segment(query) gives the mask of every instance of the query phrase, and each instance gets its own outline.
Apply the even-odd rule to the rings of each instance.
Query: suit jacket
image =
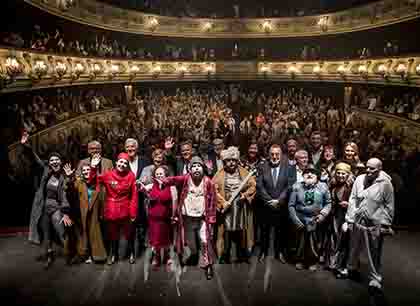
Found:
[[[292,189],[292,187],[296,180],[296,172],[293,166],[289,166],[287,160],[283,159],[280,163],[277,182],[275,186],[273,180],[271,163],[267,162],[262,165],[260,174],[257,179],[257,195],[258,197],[266,208],[271,208],[268,203],[269,201],[274,199],[279,200],[278,208],[283,208],[287,210],[288,198]]]

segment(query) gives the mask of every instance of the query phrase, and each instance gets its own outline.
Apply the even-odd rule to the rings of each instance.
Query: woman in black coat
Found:
[[[30,219],[29,232],[29,241],[38,244],[43,243],[46,251],[45,257],[46,261],[45,268],[49,268],[54,259],[53,243],[55,237],[61,245],[64,245],[65,228],[73,225],[72,221],[69,216],[70,210],[70,206],[66,196],[65,187],[65,177],[62,170],[62,161],[59,153],[51,153],[48,158],[47,162],[42,161],[27,143],[29,135],[24,131],[21,142],[23,153],[31,155],[42,172],[40,184],[36,192],[32,206]]]

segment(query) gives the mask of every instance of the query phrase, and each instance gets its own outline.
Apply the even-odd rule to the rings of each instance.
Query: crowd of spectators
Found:
[[[244,154],[250,143],[257,143],[261,155],[265,156],[271,143],[285,144],[289,138],[297,139],[298,147],[305,148],[309,146],[310,136],[313,131],[320,131],[323,146],[332,145],[335,158],[340,158],[346,142],[351,141],[358,145],[360,160],[364,161],[372,155],[383,159],[397,185],[395,190],[404,194],[408,188],[417,189],[417,182],[410,179],[418,168],[412,166],[419,149],[409,136],[410,131],[401,127],[389,128],[384,120],[361,116],[355,107],[363,107],[364,105],[346,105],[343,101],[343,97],[329,91],[287,87],[271,87],[251,88],[238,84],[221,84],[208,87],[156,88],[139,88],[128,103],[121,104],[122,94],[111,99],[97,91],[80,92],[76,94],[70,91],[58,90],[56,95],[49,97],[34,95],[32,102],[25,106],[13,105],[10,110],[19,116],[18,124],[33,133],[60,120],[82,113],[93,111],[118,104],[122,110],[120,119],[99,119],[78,128],[67,131],[60,131],[60,137],[52,137],[42,143],[43,147],[41,154],[46,154],[53,148],[71,160],[81,159],[85,154],[86,142],[92,139],[98,139],[102,144],[105,156],[113,158],[123,149],[124,139],[135,136],[142,145],[141,149],[144,155],[150,157],[153,150],[158,147],[162,147],[167,137],[173,137],[176,144],[191,139],[195,151],[204,157],[212,152],[212,141],[217,138],[223,139],[226,145],[238,145]]]
[[[70,55],[145,60],[162,60],[177,61],[181,60],[196,61],[235,60],[305,60],[369,58],[383,56],[399,56],[400,54],[417,52],[415,47],[400,46],[400,41],[396,39],[384,39],[380,37],[374,40],[363,42],[364,39],[355,39],[351,45],[338,38],[332,47],[330,41],[309,39],[300,41],[286,39],[281,43],[276,43],[276,40],[234,40],[224,41],[220,40],[174,39],[161,39],[141,37],[140,39],[129,38],[113,33],[94,31],[87,31],[85,35],[76,37],[72,34],[74,30],[66,33],[67,26],[63,30],[58,27],[49,28],[36,24],[24,29],[4,32],[0,34],[0,43],[5,46],[28,49],[36,51]]]
[[[189,17],[216,18],[258,18],[281,17],[313,15],[334,11],[372,2],[372,0],[347,0],[343,1],[313,0],[284,0],[280,3],[276,1],[264,0],[257,3],[249,0],[241,1],[236,0],[220,1],[210,1],[206,0],[202,1],[182,0],[171,1],[167,0],[102,0],[102,2],[118,6],[166,16]]]
[[[20,136],[19,131],[24,129],[31,134],[38,132],[61,122],[87,113],[94,112],[115,106],[120,105],[120,99],[116,96],[106,96],[97,90],[83,90],[63,89],[59,88],[52,93],[44,94],[39,94],[23,96],[23,101],[8,105],[9,116],[15,119],[20,129],[16,130],[16,137]]]
[[[380,90],[372,90],[368,88],[358,88],[358,89],[353,96],[353,104],[368,110],[386,113],[399,116],[419,122],[420,122],[420,95],[416,89],[405,90],[398,92],[392,92],[387,88],[383,88]]]

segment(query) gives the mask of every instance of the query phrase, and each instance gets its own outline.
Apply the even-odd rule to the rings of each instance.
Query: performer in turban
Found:
[[[100,184],[104,185],[106,194],[106,198],[104,210],[104,218],[107,223],[109,239],[110,239],[110,249],[107,264],[113,265],[118,257],[118,244],[120,236],[120,231],[123,230],[125,239],[129,242],[130,263],[134,263],[134,242],[135,229],[134,225],[137,215],[138,196],[135,177],[129,166],[129,155],[126,153],[120,153],[118,156],[115,169],[110,170],[98,176],[96,168],[100,163],[101,159],[100,155],[95,155],[91,160],[91,174],[88,180],[89,184],[95,183],[99,193],[100,188]]]
[[[250,218],[248,212],[251,208],[250,206],[255,196],[256,190],[256,183],[254,175],[249,176],[249,172],[244,168],[239,165],[240,161],[240,155],[239,150],[235,147],[231,147],[222,151],[221,156],[223,163],[223,169],[217,172],[213,180],[216,186],[217,200],[217,207],[221,214],[221,223],[218,228],[217,249],[219,259],[223,262],[230,262],[232,242],[236,244],[236,259],[239,261],[247,260],[247,254],[246,250],[252,248],[253,241],[246,243],[246,238],[251,236],[246,235],[247,231],[253,232],[253,217]],[[240,191],[237,197],[233,198],[235,193],[240,189],[244,180],[246,180],[245,184]]]

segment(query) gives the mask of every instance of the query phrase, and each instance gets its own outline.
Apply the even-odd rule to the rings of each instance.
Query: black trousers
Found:
[[[289,221],[287,212],[283,211],[279,212],[275,212],[269,209],[265,209],[259,219],[260,223],[259,225],[261,229],[261,253],[268,255],[274,256],[280,253],[286,255],[287,248],[288,228]]]

